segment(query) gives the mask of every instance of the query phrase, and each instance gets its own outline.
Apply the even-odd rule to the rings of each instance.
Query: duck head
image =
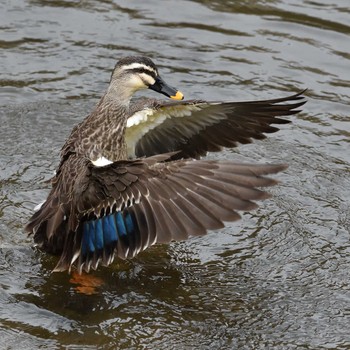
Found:
[[[176,89],[168,85],[160,76],[157,68],[153,61],[150,58],[142,56],[128,56],[119,60],[114,69],[111,78],[110,87],[119,90],[122,94],[130,98],[136,91],[148,88],[175,100],[182,100],[184,97],[182,93]]]

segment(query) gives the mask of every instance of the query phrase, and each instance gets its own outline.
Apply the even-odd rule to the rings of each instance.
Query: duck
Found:
[[[152,245],[184,240],[224,227],[225,223],[240,219],[239,211],[248,212],[258,207],[256,201],[271,197],[265,189],[279,182],[268,176],[287,169],[287,164],[264,164],[244,163],[228,159],[209,159],[204,156],[209,152],[216,152],[260,139],[279,130],[278,125],[289,123],[284,117],[299,113],[305,101],[304,91],[285,97],[265,100],[237,102],[227,101],[184,100],[182,92],[164,82],[153,60],[144,56],[127,56],[119,60],[114,67],[107,90],[88,116],[74,128],[62,148],[56,173],[51,182],[51,189],[44,203],[37,208],[24,229],[33,237],[35,245],[46,253],[59,256],[54,272],[74,270],[78,274],[98,269],[99,265],[108,266],[117,258],[129,260]],[[150,89],[170,99],[142,98],[135,100],[134,95],[138,90]]]

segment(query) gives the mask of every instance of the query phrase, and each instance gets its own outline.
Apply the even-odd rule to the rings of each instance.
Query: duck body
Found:
[[[119,61],[114,69],[108,89],[89,116],[74,128],[61,151],[61,159],[47,199],[26,225],[27,232],[34,235],[34,241],[41,249],[61,256],[54,271],[70,270],[73,266],[79,273],[97,268],[99,264],[109,265],[116,256],[124,259],[133,257],[141,251],[154,244],[186,239],[191,236],[204,235],[207,231],[223,227],[225,221],[233,221],[240,218],[237,210],[251,210],[257,207],[254,201],[268,197],[267,193],[257,187],[273,186],[277,181],[264,176],[279,172],[287,167],[282,164],[242,164],[237,162],[199,159],[209,151],[218,151],[225,147],[234,147],[239,143],[250,143],[252,138],[263,139],[266,133],[278,131],[270,124],[281,124],[289,122],[278,117],[297,113],[298,109],[304,102],[300,94],[281,99],[246,102],[227,102],[181,101],[183,95],[162,80],[154,63],[149,58],[129,56]],[[133,92],[147,87],[176,100],[175,101],[141,100],[135,103],[130,103]]]

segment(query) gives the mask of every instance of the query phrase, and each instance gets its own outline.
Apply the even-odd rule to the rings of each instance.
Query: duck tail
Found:
[[[64,245],[65,236],[65,232],[67,228],[67,218],[62,207],[57,204],[58,200],[49,196],[48,198],[32,216],[26,225],[25,230],[29,235],[33,234],[35,243],[39,248],[56,255],[61,253]]]

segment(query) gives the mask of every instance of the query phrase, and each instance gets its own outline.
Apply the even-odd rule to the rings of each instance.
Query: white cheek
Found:
[[[128,82],[131,87],[136,90],[140,89],[144,89],[148,87],[149,86],[146,86],[142,79],[138,75],[135,75],[131,76]]]
[[[142,79],[142,80],[147,82],[149,86],[150,85],[153,85],[155,83],[155,79],[149,75],[144,73],[141,73],[140,76]]]

